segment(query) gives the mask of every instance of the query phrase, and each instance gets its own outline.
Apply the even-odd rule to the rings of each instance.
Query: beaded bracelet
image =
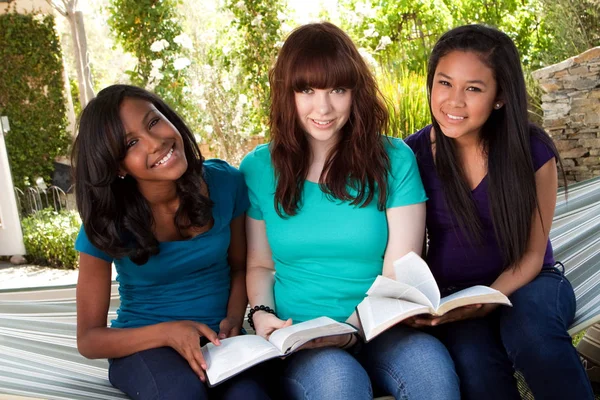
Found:
[[[263,305],[257,305],[250,309],[247,316],[248,322],[251,328],[254,329],[253,314],[258,311],[264,311],[268,313],[270,313],[276,316],[276,314],[274,310],[267,306]]]

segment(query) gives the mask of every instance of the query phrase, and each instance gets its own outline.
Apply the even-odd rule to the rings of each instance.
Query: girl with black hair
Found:
[[[489,285],[510,297],[513,307],[479,305],[463,307],[438,318],[417,317],[410,323],[415,326],[437,326],[433,330],[450,351],[460,378],[462,397],[466,399],[520,399],[513,370],[521,371],[536,399],[592,399],[592,392],[567,330],[574,316],[575,300],[572,286],[555,265],[549,235],[556,201],[558,153],[549,136],[541,129],[528,122],[526,86],[516,47],[507,35],[495,29],[479,25],[469,25],[456,28],[446,33],[438,40],[429,59],[427,81],[432,124],[407,138],[406,142],[415,153],[428,198],[426,223],[429,243],[426,259],[440,287],[446,295],[463,288],[478,284]]]
[[[115,85],[103,89],[83,110],[72,155],[75,176],[77,205],[83,222],[75,247],[80,251],[79,274],[77,288],[77,342],[80,353],[89,358],[109,358],[109,379],[113,385],[135,399],[207,399],[208,395],[233,399],[268,398],[250,371],[210,391],[204,384],[207,364],[202,355],[200,345],[209,341],[219,346],[219,339],[240,334],[247,301],[245,286],[246,252],[244,217],[249,203],[245,183],[239,171],[220,160],[204,161],[193,135],[179,116],[157,96],[140,88],[124,85]],[[110,295],[112,261],[115,265],[119,284],[120,306],[110,328],[106,324]]]

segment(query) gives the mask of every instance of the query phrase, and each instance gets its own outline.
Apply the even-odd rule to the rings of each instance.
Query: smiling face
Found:
[[[494,109],[502,108],[503,102],[497,99],[497,85],[492,70],[483,63],[479,55],[473,52],[453,51],[440,58],[436,68],[431,89],[431,107],[433,116],[438,123],[445,136],[461,141],[480,138],[481,129]]]
[[[134,98],[124,98],[120,108],[120,117],[126,132],[127,153],[121,164],[120,174],[129,174],[141,185],[151,182],[166,181],[174,181],[181,177],[186,170],[188,165],[186,160],[183,141],[180,133],[156,108],[151,102]]]
[[[295,92],[295,101],[298,119],[304,131],[311,146],[331,146],[339,141],[341,133],[340,131],[347,122],[350,116],[352,104],[352,95],[351,90],[342,88],[328,89],[318,89],[308,88],[300,92]]]

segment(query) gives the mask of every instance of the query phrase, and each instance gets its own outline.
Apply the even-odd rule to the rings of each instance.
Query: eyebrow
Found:
[[[153,112],[157,112],[159,111],[155,108],[151,108],[144,116],[142,119],[142,121],[145,125],[145,122],[150,114]],[[128,137],[132,135],[132,132],[126,132],[125,138],[127,139]]]
[[[485,86],[487,86],[484,81],[480,80],[468,80],[467,83],[474,84],[472,83],[479,84]],[[441,76],[447,79],[452,80],[452,77],[449,76],[441,72],[439,72],[435,75]]]

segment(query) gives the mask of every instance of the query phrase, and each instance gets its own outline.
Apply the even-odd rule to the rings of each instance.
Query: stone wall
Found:
[[[543,123],[544,127],[553,139],[562,158],[568,183],[589,179],[600,175],[600,47],[595,47],[581,54],[554,65],[538,70],[533,73],[534,78],[538,80],[545,93],[542,97]]]

